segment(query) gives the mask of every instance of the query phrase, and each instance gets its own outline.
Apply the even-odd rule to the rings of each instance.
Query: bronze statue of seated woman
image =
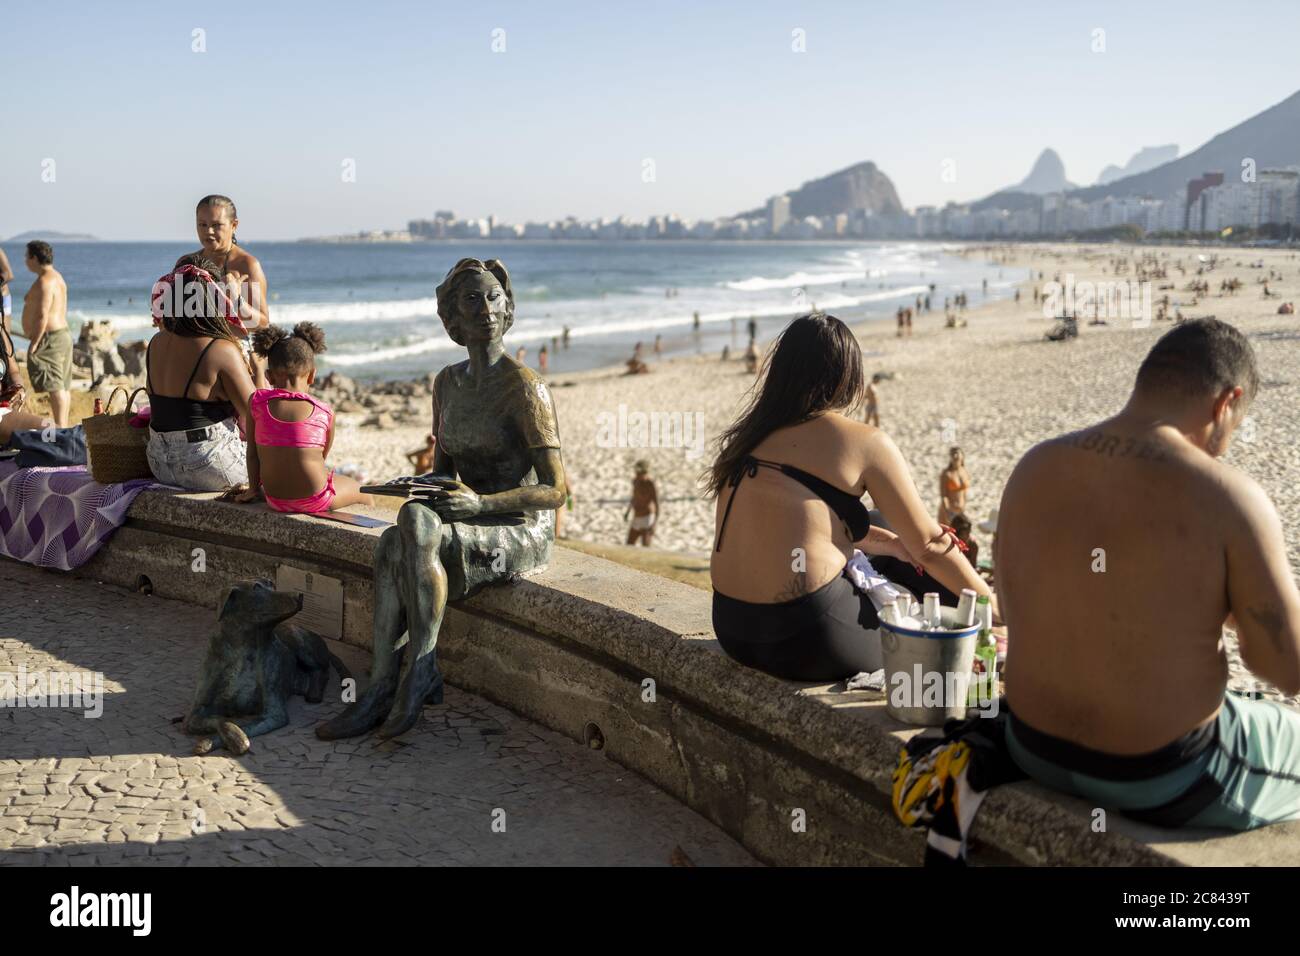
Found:
[[[317,728],[318,738],[333,739],[364,734],[381,723],[380,737],[399,736],[417,723],[424,701],[441,702],[442,681],[436,665],[435,645],[447,603],[462,599],[486,585],[547,564],[554,538],[554,510],[564,504],[566,489],[555,410],[547,385],[532,371],[507,355],[502,340],[514,319],[514,299],[508,274],[500,261],[465,258],[456,263],[436,290],[438,314],[452,340],[468,349],[469,360],[445,367],[436,377],[433,390],[434,473],[395,481],[390,484],[418,486],[379,541],[374,562],[375,597],[371,685],[342,714]],[[409,634],[403,653],[397,646]]]

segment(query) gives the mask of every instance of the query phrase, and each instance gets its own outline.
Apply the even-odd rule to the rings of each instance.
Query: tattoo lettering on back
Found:
[[[795,574],[791,581],[776,594],[775,601],[781,603],[797,599],[808,594],[805,573],[801,572]]]
[[[1167,459],[1167,453],[1152,442],[1113,435],[1098,431],[1072,433],[1062,437],[1061,441],[1073,447],[1112,458],[1132,458],[1160,462]]]
[[[1247,612],[1250,616],[1268,636],[1271,646],[1279,654],[1284,652],[1283,632],[1284,624],[1282,616],[1275,608],[1267,607],[1262,609],[1251,607]]]

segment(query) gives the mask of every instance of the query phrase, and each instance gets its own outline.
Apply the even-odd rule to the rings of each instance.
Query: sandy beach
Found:
[[[1153,321],[1143,329],[1124,319],[1091,328],[1081,321],[1079,339],[1059,344],[1042,340],[1053,324],[1033,304],[1029,269],[1096,282],[1116,279],[1103,270],[1113,258],[1132,251],[1125,246],[971,246],[966,255],[1007,257],[989,270],[1024,274],[1022,301],[979,305],[979,291],[972,292],[967,328],[946,330],[941,309],[917,317],[913,337],[903,340],[878,325],[857,327],[867,370],[895,375],[880,385],[882,426],[904,451],[923,499],[938,504],[938,477],[953,443],[963,447],[972,481],[967,514],[979,521],[998,505],[1003,485],[1020,456],[1037,441],[1093,423],[1118,411],[1127,398],[1141,357],[1172,323]],[[695,479],[711,460],[713,439],[736,417],[754,381],[738,357],[724,363],[714,355],[650,360],[651,374],[630,377],[617,368],[551,377],[575,508],[565,523],[568,535],[581,540],[621,543],[627,529],[622,517],[636,459],[647,458],[665,504],[654,545],[673,551],[708,552],[713,532],[713,505],[700,497]],[[1226,460],[1258,479],[1281,511],[1293,565],[1300,574],[1300,499],[1294,493],[1300,475],[1300,316],[1275,314],[1279,303],[1300,298],[1300,260],[1293,251],[1219,250],[1220,266],[1206,276],[1215,290],[1221,278],[1239,277],[1245,285],[1235,296],[1208,295],[1195,306],[1184,286],[1194,278],[1197,248],[1171,247],[1155,251],[1189,268],[1185,277],[1170,269],[1171,301],[1187,317],[1212,315],[1236,325],[1251,337],[1262,370],[1262,388]],[[360,462],[376,478],[409,472],[404,453],[419,445],[427,429],[421,421],[384,429],[362,426],[369,413],[340,413],[333,459]],[[706,447],[635,447],[637,412],[689,416],[702,423]],[[1265,299],[1255,281],[1272,267],[1284,276],[1269,286],[1281,296]],[[617,445],[620,418],[627,423],[624,448]],[[1262,259],[1263,270],[1247,266]]]
[[[1214,315],[1249,334],[1261,368],[1262,387],[1226,459],[1261,483],[1280,512],[1293,568],[1300,570],[1300,414],[1300,318],[1276,313],[1280,303],[1300,299],[1300,261],[1294,251],[1023,244],[969,247],[966,256],[997,260],[989,274],[1023,275],[1021,302],[1004,301],[981,305],[979,291],[971,292],[967,328],[946,330],[941,307],[916,318],[914,336],[903,340],[881,325],[857,327],[867,372],[893,373],[881,386],[881,423],[904,452],[923,499],[938,506],[938,477],[953,443],[962,446],[972,481],[967,514],[977,523],[998,505],[1005,481],[1024,452],[1042,439],[1091,424],[1117,412],[1128,397],[1139,362],[1171,322],[1154,321],[1142,328],[1130,320],[1111,319],[1106,327],[1079,323],[1079,338],[1061,343],[1043,341],[1053,324],[1032,301],[1039,270],[1047,283],[1058,273],[1083,281],[1114,281],[1113,259],[1155,252],[1168,266],[1168,279],[1156,281],[1153,288],[1172,283],[1175,289],[1152,292],[1156,302],[1166,293],[1186,318]],[[655,547],[707,556],[713,538],[714,506],[699,495],[697,477],[711,459],[713,439],[736,417],[754,381],[738,358],[724,363],[715,355],[653,361],[651,374],[630,377],[617,368],[551,377],[575,506],[564,527],[570,537],[585,541],[621,544],[627,531],[623,518],[635,459],[647,458],[665,504]],[[365,414],[340,414],[334,460],[362,462],[373,477],[409,473],[404,453],[419,445],[427,428],[419,423],[382,430],[362,426]],[[618,447],[618,420],[634,423],[633,413],[679,413],[702,423],[706,446],[692,440],[689,447]],[[1219,256],[1219,267],[1205,275],[1212,293],[1196,299],[1186,286],[1196,278],[1197,255]],[[1219,281],[1236,276],[1243,283],[1236,295],[1217,295]],[[1265,299],[1260,281],[1272,269],[1283,275],[1268,285],[1278,296]],[[1234,680],[1244,676],[1234,645],[1229,646]],[[975,537],[985,549],[989,538],[976,530]],[[626,438],[636,440],[636,427],[626,429]]]

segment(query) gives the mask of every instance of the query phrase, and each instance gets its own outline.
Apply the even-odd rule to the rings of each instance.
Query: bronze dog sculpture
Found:
[[[310,703],[321,702],[332,665],[343,679],[351,676],[319,635],[286,621],[302,609],[302,594],[277,591],[269,580],[239,582],[226,593],[218,613],[219,630],[210,637],[192,706],[183,724],[184,733],[201,736],[193,751],[202,756],[223,744],[234,756],[249,752],[250,738],[282,728],[288,723],[288,698],[300,694]]]

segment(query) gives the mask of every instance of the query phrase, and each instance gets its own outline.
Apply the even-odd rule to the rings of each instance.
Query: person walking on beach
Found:
[[[1003,492],[995,550],[999,588],[1012,646],[1005,672],[1009,710],[1005,739],[1013,761],[1034,780],[1153,825],[1247,829],[1300,817],[1300,712],[1272,701],[1228,692],[1229,666],[1223,628],[1235,627],[1241,656],[1252,672],[1288,697],[1300,693],[1300,600],[1277,510],[1255,479],[1221,461],[1261,384],[1251,342],[1237,328],[1213,319],[1194,319],[1166,331],[1142,361],[1128,402],[1116,415],[1095,425],[1036,444],[1017,464]],[[1062,488],[1070,488],[1069,506],[1062,508]]]
[[[544,375],[548,373],[549,359],[549,353],[547,344],[543,343],[540,348],[538,355],[538,367],[540,374]]]
[[[635,476],[633,481],[631,502],[625,512],[623,520],[627,520],[630,512],[632,517],[626,540],[627,546],[636,545],[638,538],[645,547],[651,546],[655,526],[659,513],[659,503],[655,482],[649,475],[649,465],[645,460],[640,460],[635,463]]]
[[[34,393],[48,393],[52,419],[56,427],[68,427],[71,402],[70,390],[73,344],[66,318],[67,306],[67,287],[62,275],[53,267],[54,255],[52,247],[46,242],[35,240],[26,245],[26,266],[36,277],[25,298],[22,320],[23,334],[28,340],[27,369]]]
[[[866,388],[866,403],[864,419],[866,423],[876,427],[880,427],[879,406],[879,395],[876,387],[881,380],[880,374],[874,374]]]
[[[970,479],[964,465],[964,454],[959,447],[954,446],[950,450],[950,458],[948,464],[939,476],[940,503],[938,514],[938,522],[942,525],[950,525],[956,515],[964,513],[970,484]]]

